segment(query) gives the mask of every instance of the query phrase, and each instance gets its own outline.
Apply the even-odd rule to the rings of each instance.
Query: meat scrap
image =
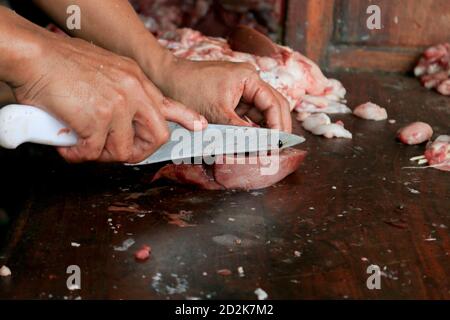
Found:
[[[335,123],[331,123],[331,119],[327,115],[323,113],[317,113],[308,117],[303,121],[302,125],[304,129],[316,135],[321,135],[327,138],[341,138],[352,139],[352,133],[345,129],[342,120]]]
[[[238,157],[231,155],[224,155],[216,157],[216,161],[213,165],[199,164],[168,164],[159,170],[155,175],[152,181],[164,178],[184,184],[191,184],[203,189],[210,190],[222,190],[226,189],[247,190],[254,190],[268,187],[280,181],[290,174],[297,170],[300,165],[303,161],[306,155],[305,151],[289,148],[285,148],[279,154],[261,155],[255,155],[244,158],[245,164],[239,162]],[[263,174],[265,168],[268,170],[267,174]],[[277,170],[273,172],[269,172],[272,168]]]
[[[428,89],[435,89],[443,95],[450,95],[450,43],[443,43],[429,48],[425,51],[414,71],[415,75],[420,78],[423,85]]]
[[[430,140],[433,134],[433,130],[429,124],[422,122],[414,122],[402,128],[397,132],[397,136],[400,141],[405,144],[409,145],[413,145],[422,143],[426,141]]]
[[[442,135],[437,137],[434,142],[429,142],[427,145],[426,150],[424,155],[428,162],[430,166],[440,170],[446,171],[450,171],[450,135]]]
[[[354,115],[363,119],[376,121],[385,120],[388,118],[387,112],[385,108],[382,108],[378,105],[371,102],[367,102],[356,107],[353,111]]]
[[[7,277],[12,275],[11,271],[7,266],[3,265],[0,269],[0,276],[3,277]]]
[[[151,247],[147,245],[143,245],[140,249],[136,251],[134,255],[136,260],[139,261],[146,261],[150,256],[151,251]]]
[[[287,47],[277,45],[278,53],[271,57],[253,55],[248,53],[233,51],[225,39],[208,37],[193,29],[180,29],[175,31],[166,33],[159,38],[159,42],[171,51],[177,57],[191,60],[204,61],[215,61],[246,62],[254,66],[262,79],[276,89],[289,101],[291,108],[299,112],[348,113],[352,111],[344,104],[346,91],[339,81],[332,79],[327,79],[315,63],[301,54]]]

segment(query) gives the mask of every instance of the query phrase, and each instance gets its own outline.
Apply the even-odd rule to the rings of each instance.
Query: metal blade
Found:
[[[172,161],[190,158],[206,157],[214,155],[242,153],[264,151],[287,148],[301,143],[305,141],[303,137],[271,129],[261,128],[210,124],[205,130],[193,132],[188,130],[173,122],[169,122],[169,128],[171,136],[168,142],[160,147],[155,153],[145,160],[135,165],[142,165],[172,160]]]

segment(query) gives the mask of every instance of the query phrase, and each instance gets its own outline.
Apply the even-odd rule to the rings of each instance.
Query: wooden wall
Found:
[[[287,11],[285,37],[286,44],[305,53],[309,57],[320,63],[322,67],[330,70],[343,68],[403,72],[411,70],[424,48],[440,42],[450,41],[450,0],[290,0],[287,4]],[[369,16],[366,12],[368,5],[378,5],[381,10],[382,29],[378,30],[368,30],[366,23]]]

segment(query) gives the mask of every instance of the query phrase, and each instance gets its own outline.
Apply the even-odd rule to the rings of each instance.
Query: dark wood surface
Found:
[[[354,135],[354,140],[327,140],[306,134],[307,142],[301,147],[309,151],[306,161],[297,172],[275,186],[256,192],[219,192],[203,191],[162,182],[150,186],[148,179],[157,167],[149,166],[136,169],[130,167],[93,165],[70,166],[63,163],[50,148],[24,146],[16,151],[0,151],[2,165],[1,206],[9,213],[10,223],[3,218],[0,264],[9,265],[13,277],[0,278],[0,298],[65,299],[183,299],[190,298],[213,299],[255,299],[255,288],[263,288],[271,299],[327,298],[340,299],[415,298],[450,299],[450,173],[432,169],[422,170],[402,169],[412,165],[408,158],[422,154],[424,146],[404,146],[395,140],[395,132],[401,125],[417,120],[428,121],[439,134],[450,132],[450,99],[423,89],[415,79],[397,75],[338,74],[347,88],[350,106],[370,100],[386,107],[395,124],[360,120],[349,115],[332,117],[343,120]],[[82,273],[81,290],[69,291],[66,286],[66,267],[79,264]],[[367,268],[371,264],[379,265],[383,271],[380,291],[366,288]],[[135,262],[133,254],[144,243],[153,249],[151,259],[142,263]],[[113,249],[130,237],[137,242],[126,251],[120,252]],[[112,206],[132,206],[136,212],[112,211]],[[216,274],[219,269],[229,269],[233,273],[227,276]],[[246,276],[240,278],[236,269],[242,265]],[[80,247],[72,247],[71,242],[79,243]],[[296,133],[303,133],[296,123]]]
[[[285,36],[285,40],[288,45],[298,50],[330,70],[349,69],[377,71],[404,72],[410,71],[425,48],[443,42],[448,42],[450,35],[450,1],[444,0],[301,0],[288,2]],[[378,5],[381,11],[381,29],[369,30],[366,23],[369,16],[366,12],[369,5]]]

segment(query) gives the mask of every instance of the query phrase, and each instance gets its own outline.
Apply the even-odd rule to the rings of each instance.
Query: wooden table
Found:
[[[450,174],[432,169],[416,170],[403,168],[413,165],[408,159],[423,153],[424,146],[404,146],[395,140],[396,129],[410,121],[420,120],[430,123],[437,134],[450,133],[450,98],[423,89],[416,80],[404,76],[342,73],[337,75],[347,88],[350,106],[370,100],[386,107],[390,116],[396,123],[363,121],[348,115],[337,115],[333,119],[342,119],[354,135],[354,140],[328,140],[306,134],[307,142],[301,147],[309,151],[308,158],[297,172],[275,186],[256,192],[209,192],[162,182],[151,185],[147,180],[158,167],[148,166],[137,169],[119,166],[89,165],[70,166],[62,162],[50,148],[23,146],[16,152],[2,150],[0,156],[2,166],[1,205],[10,215],[10,223],[2,227],[3,240],[0,252],[0,262],[12,268],[12,277],[0,279],[0,298],[65,299],[181,299],[190,298],[213,299],[255,299],[255,288],[263,288],[272,299],[419,298],[450,299]],[[382,272],[380,290],[369,290],[366,285],[367,267],[372,264],[378,265]],[[68,265],[78,265],[81,269],[81,290],[69,291],[66,286]],[[152,246],[152,257],[142,264],[134,260],[134,253],[143,243]],[[133,239],[136,243],[126,251],[116,251],[125,239]],[[228,269],[233,273],[227,276],[218,274],[220,269]],[[127,211],[113,211],[111,206],[132,208]],[[295,132],[304,134],[296,123]],[[244,276],[239,274],[238,267],[243,268]]]

